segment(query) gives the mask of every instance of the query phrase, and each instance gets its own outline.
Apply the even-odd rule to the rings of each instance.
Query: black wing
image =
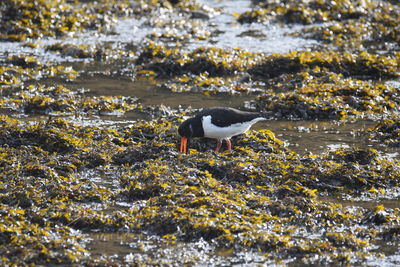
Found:
[[[212,119],[211,122],[215,125],[222,127],[226,127],[236,123],[241,123],[250,121],[256,118],[264,117],[260,113],[243,111],[232,108],[224,107],[217,107],[205,109],[199,113],[196,117],[199,117],[211,115]]]

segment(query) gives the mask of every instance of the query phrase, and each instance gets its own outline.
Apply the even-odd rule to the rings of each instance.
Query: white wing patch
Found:
[[[202,119],[202,124],[204,132],[204,137],[206,137],[216,139],[221,141],[222,140],[226,138],[230,138],[237,135],[241,134],[249,130],[250,127],[255,123],[262,120],[265,120],[265,118],[259,117],[247,122],[241,123],[232,124],[232,125],[225,127],[219,127],[211,123],[211,115],[207,115],[209,116],[204,116]]]

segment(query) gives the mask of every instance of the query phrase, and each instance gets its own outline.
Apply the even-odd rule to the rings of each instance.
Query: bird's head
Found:
[[[180,153],[185,153],[186,155],[187,149],[187,145],[189,138],[193,137],[194,133],[193,124],[193,118],[192,118],[185,121],[179,126],[178,131],[178,132],[181,137]]]

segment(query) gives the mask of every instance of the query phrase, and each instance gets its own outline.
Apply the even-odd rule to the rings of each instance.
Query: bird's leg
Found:
[[[188,139],[186,137],[182,137],[181,139],[180,152],[181,153],[182,153],[186,154],[187,152],[187,147]]]
[[[226,140],[227,146],[228,151],[231,151],[231,142],[229,138],[224,139]]]
[[[215,150],[216,153],[218,153],[222,145],[222,141],[218,140],[217,141],[217,146]]]

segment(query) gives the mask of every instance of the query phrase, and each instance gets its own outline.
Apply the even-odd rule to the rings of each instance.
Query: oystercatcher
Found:
[[[217,140],[217,144],[215,152],[219,152],[222,145],[222,141],[226,140],[228,150],[231,150],[231,143],[230,138],[245,132],[255,123],[265,119],[260,113],[243,111],[227,107],[216,107],[212,108],[208,108],[203,110],[194,117],[186,120],[180,126],[178,130],[181,137],[180,153],[185,153],[186,155],[188,139],[195,137],[203,137],[215,139]]]

